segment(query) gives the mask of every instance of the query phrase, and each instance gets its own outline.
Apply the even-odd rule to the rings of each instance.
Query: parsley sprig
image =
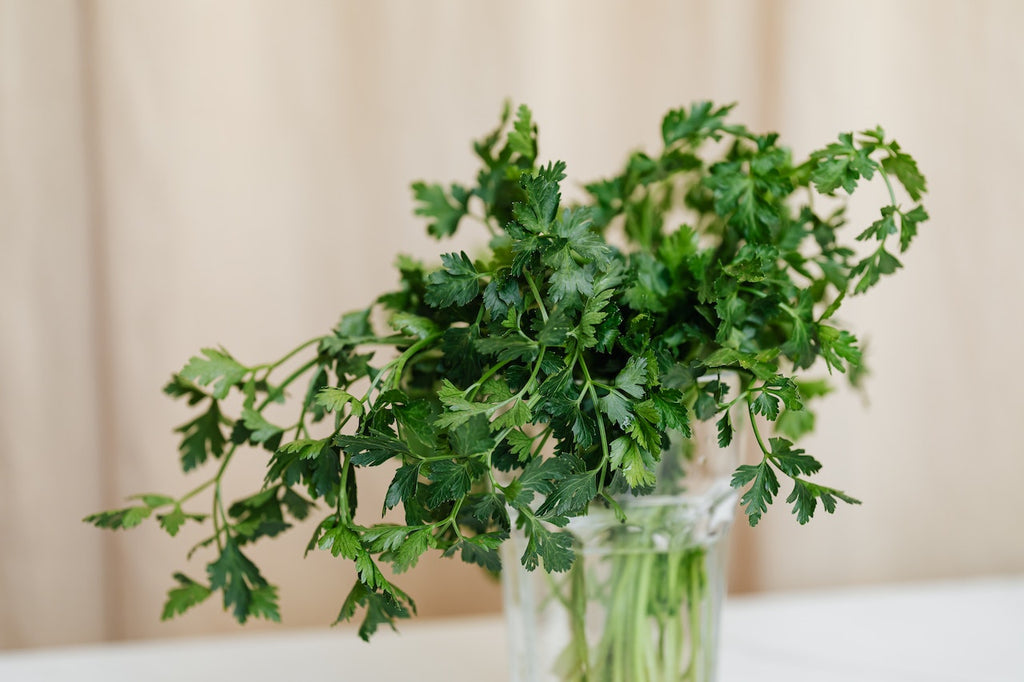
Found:
[[[702,102],[664,116],[661,153],[633,152],[618,175],[585,185],[587,202],[566,206],[561,197],[565,163],[539,163],[537,129],[529,109],[504,110],[499,127],[472,146],[481,166],[471,185],[414,183],[415,213],[426,218],[428,234],[445,239],[469,223],[482,225],[489,244],[480,254],[444,253],[437,268],[399,256],[399,287],[360,311],[346,314],[329,334],[307,341],[274,362],[247,366],[222,349],[203,349],[164,388],[196,409],[198,416],[179,428],[183,471],[213,466],[213,476],[180,497],[141,494],[131,506],[86,517],[98,527],[129,528],[153,515],[171,536],[187,522],[210,523],[213,532],[191,550],[213,550],[204,581],[176,572],[163,617],[178,615],[217,592],[238,620],[279,617],[276,590],[244,553],[249,545],[319,514],[307,551],[322,550],[355,563],[357,577],[336,620],[362,615],[361,637],[416,612],[413,600],[380,570],[385,563],[401,574],[431,550],[499,571],[498,548],[516,523],[527,539],[521,561],[527,568],[566,572],[576,559],[566,523],[598,504],[622,512],[617,499],[654,490],[657,465],[673,431],[690,438],[693,420],[715,420],[722,447],[733,439],[732,406],[742,402],[762,456],[758,463],[739,466],[731,479],[754,526],[787,481],[793,486],[787,498],[800,524],[811,519],[819,503],[828,512],[856,498],[811,480],[822,465],[794,443],[814,425],[809,400],[828,393],[827,383],[804,375],[819,366],[857,381],[864,369],[857,338],[834,320],[845,297],[864,293],[901,267],[889,237],[905,252],[928,216],[920,202],[926,183],[916,164],[881,128],[845,135],[797,163],[774,134],[757,134],[727,120],[732,107]],[[221,484],[236,451],[263,448],[269,456],[264,482],[252,495],[228,503]],[[841,196],[878,177],[890,198],[872,225],[848,239]],[[356,513],[359,471],[383,465],[394,471],[377,524]],[[289,401],[298,409],[294,421],[274,422],[266,408]],[[724,374],[738,377],[739,395],[727,401]],[[205,510],[195,507],[201,492],[211,497]],[[911,203],[898,202],[898,185]],[[761,435],[773,421],[775,437]]]

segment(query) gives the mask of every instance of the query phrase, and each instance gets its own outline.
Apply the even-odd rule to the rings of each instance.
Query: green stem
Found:
[[[254,366],[249,368],[255,378],[257,372],[261,370],[266,370],[263,374],[263,381],[266,381],[273,371],[300,353],[314,344],[321,342],[322,336],[318,336],[304,341],[297,346],[286,353],[278,360],[274,362]]]
[[[770,451],[766,446],[762,438],[756,423],[756,416],[753,410],[752,402],[748,402],[747,406],[748,410],[749,418],[753,433],[758,444],[765,458],[770,457]]]
[[[319,360],[315,357],[298,368],[277,386],[277,391],[282,391],[288,386],[310,369],[318,364]],[[272,398],[269,394],[260,404],[256,409],[257,412],[262,412],[263,409],[272,402]]]
[[[597,416],[599,436],[601,444],[602,455],[599,462],[591,471],[596,473],[605,467],[610,457],[609,446],[604,423],[604,418],[598,410],[598,396],[586,362],[581,354],[578,358],[580,367],[592,399],[595,415]],[[598,481],[598,494],[602,493],[604,486],[604,476],[601,476]]]
[[[341,479],[338,497],[337,511],[341,520],[347,524],[351,524],[352,520],[350,507],[347,494],[347,480],[351,466],[349,457],[346,455],[342,464]]]
[[[586,630],[587,585],[584,560],[580,558],[575,562],[571,571],[570,610],[571,618],[572,640],[575,647],[575,655],[577,663],[577,668],[574,672],[582,680],[588,680],[589,660],[590,653],[587,645]]]
[[[529,271],[524,270],[524,275],[531,291],[538,305],[542,318],[545,323],[548,321],[548,313],[544,305],[543,300],[537,287]]]
[[[217,480],[216,476],[209,479],[184,495],[177,500],[177,504],[180,506],[190,499],[194,497],[214,484]]]
[[[393,388],[398,388],[406,365],[408,361],[423,349],[434,343],[442,334],[436,333],[422,339],[415,343],[403,352],[397,360],[392,371],[391,380]]]

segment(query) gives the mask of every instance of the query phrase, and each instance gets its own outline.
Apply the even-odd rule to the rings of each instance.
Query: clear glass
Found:
[[[628,520],[621,524],[610,511],[593,506],[589,515],[572,520],[567,528],[574,536],[578,560],[568,573],[549,574],[541,569],[528,573],[520,564],[525,538],[515,533],[503,546],[503,584],[512,682],[710,682],[716,679],[719,614],[724,591],[728,535],[735,513],[737,493],[729,486],[730,475],[739,461],[740,444],[738,436],[727,449],[717,447],[715,423],[697,423],[693,439],[677,441],[663,454],[658,488],[652,496],[620,498]]]

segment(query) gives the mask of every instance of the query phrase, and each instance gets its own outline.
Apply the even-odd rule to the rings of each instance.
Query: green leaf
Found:
[[[660,415],[653,401],[646,401],[633,403],[634,418],[625,428],[626,432],[635,440],[642,450],[651,453],[659,453],[662,449],[662,431],[659,427]]]
[[[876,167],[875,162],[870,159],[867,149],[855,147],[852,134],[844,133],[839,136],[840,142],[830,144],[824,149],[812,154],[811,157],[816,163],[810,177],[817,190],[824,194],[833,194],[840,186],[849,194],[853,193],[860,178],[871,179]]]
[[[334,443],[350,456],[352,464],[359,466],[377,466],[394,457],[403,457],[411,454],[407,444],[390,435],[379,434],[369,435],[348,435],[340,434],[334,437]]]
[[[420,467],[418,464],[407,464],[399,468],[387,490],[384,506],[386,510],[393,508],[400,502],[406,503],[415,497],[418,486],[419,471]]]
[[[570,516],[583,512],[588,504],[597,495],[597,485],[596,476],[589,472],[584,472],[567,476],[554,482],[553,488],[537,511],[538,517],[555,516]]]
[[[219,458],[223,453],[226,440],[220,429],[221,415],[218,402],[212,399],[209,409],[203,414],[189,422],[177,428],[176,432],[182,433],[184,436],[179,448],[183,470],[187,472],[197,467],[205,462],[209,456]]]
[[[319,548],[330,552],[335,557],[341,556],[350,560],[354,560],[365,553],[359,535],[347,524],[335,522],[333,526],[324,530],[317,544]]]
[[[275,536],[291,527],[284,519],[280,500],[278,496],[280,487],[274,487],[266,489],[232,504],[228,509],[228,514],[236,520],[233,526],[239,545],[247,544],[255,541],[262,537],[271,537]]]
[[[535,457],[525,466],[517,481],[521,491],[518,495],[512,495],[507,490],[510,500],[518,504],[528,504],[533,498],[534,493],[542,495],[548,495],[554,490],[552,481],[565,478],[579,468],[579,461],[570,455],[543,458]]]
[[[774,430],[778,433],[791,439],[796,440],[813,431],[815,424],[815,417],[814,413],[806,409],[794,410],[782,410],[775,422],[774,426]]]
[[[900,245],[900,251],[905,252],[916,235],[919,224],[928,220],[929,216],[922,206],[919,205],[910,211],[905,213],[901,212]]]
[[[532,341],[512,334],[504,336],[493,336],[477,339],[474,344],[475,349],[483,355],[496,355],[499,362],[504,363],[518,360],[533,361],[539,353],[538,344]]]
[[[731,104],[714,109],[712,102],[702,101],[693,104],[689,112],[684,108],[669,111],[663,119],[661,126],[662,136],[666,148],[679,140],[687,140],[690,144],[695,145],[705,138],[719,139],[725,118],[735,105]]]
[[[449,432],[449,442],[454,453],[460,457],[466,457],[486,453],[494,448],[495,442],[491,434],[490,424],[484,414],[478,414]]]
[[[127,499],[136,499],[140,500],[146,505],[152,508],[155,508],[172,505],[176,502],[174,498],[165,495],[157,494],[140,494],[131,496]]]
[[[484,289],[483,298],[484,305],[492,319],[500,320],[506,316],[510,308],[522,309],[524,301],[519,281],[510,275],[510,270],[505,268],[498,271]]]
[[[136,527],[152,513],[152,507],[140,505],[121,509],[100,512],[87,516],[82,520],[99,528],[116,529],[126,529]]]
[[[469,493],[472,483],[472,479],[466,466],[449,460],[440,460],[427,463],[424,468],[427,477],[432,483],[427,489],[425,501],[428,507],[434,508],[448,501],[457,500]]]
[[[620,470],[629,486],[634,489],[650,486],[656,482],[656,476],[653,470],[654,461],[649,452],[640,447],[634,439],[626,437],[619,437],[610,444],[609,462],[612,467]]]
[[[779,404],[779,399],[766,391],[762,390],[750,405],[755,413],[764,415],[770,420],[774,421],[778,418],[780,409]]]
[[[785,438],[777,437],[770,439],[771,458],[782,472],[791,477],[814,474],[820,470],[821,464],[802,449],[793,449],[793,443]]]
[[[315,506],[313,502],[306,499],[290,488],[286,487],[284,493],[281,498],[281,502],[288,511],[288,513],[296,519],[301,521],[308,517],[310,510]]]
[[[267,472],[264,481],[268,486],[274,482],[280,480],[289,485],[293,485],[299,482],[305,476],[309,474],[309,468],[306,460],[315,460],[329,444],[329,439],[314,440],[310,439],[298,439],[282,446],[273,454],[268,464]]]
[[[531,164],[537,155],[537,143],[536,138],[537,128],[532,119],[532,113],[526,105],[520,105],[517,111],[517,117],[513,125],[513,129],[508,136],[508,144],[512,151],[520,155]]]
[[[633,414],[630,408],[630,402],[620,394],[612,390],[611,392],[599,399],[599,405],[602,412],[613,422],[624,428],[633,421]]]
[[[615,382],[615,386],[620,390],[637,399],[642,398],[645,392],[644,387],[648,380],[648,370],[647,361],[644,357],[631,356],[628,360],[625,366],[616,377]]]
[[[776,376],[776,364],[767,356],[739,351],[732,348],[724,347],[718,349],[709,355],[701,362],[710,369],[738,366],[751,372],[759,379],[766,380]]]
[[[461,551],[461,558],[464,562],[478,565],[488,571],[496,574],[500,572],[502,566],[500,556],[493,545],[486,539],[490,536],[483,535],[465,537],[457,546]]]
[[[264,443],[284,432],[283,429],[267,421],[260,412],[248,407],[243,407],[242,414],[242,421],[246,428],[251,431],[250,438],[254,443]]]
[[[910,156],[899,151],[898,146],[894,141],[891,145],[896,152],[882,161],[882,167],[887,173],[895,175],[913,201],[919,201],[926,189],[926,179],[921,173],[915,160]]]
[[[174,398],[187,397],[187,401],[188,405],[193,406],[210,396],[196,385],[192,382],[185,379],[179,374],[173,374],[170,381],[163,388],[164,393]]]
[[[335,624],[351,619],[361,607],[365,610],[364,617],[357,632],[362,640],[368,641],[381,625],[386,625],[397,631],[395,621],[400,618],[410,618],[410,609],[399,601],[391,594],[387,592],[377,592],[369,588],[361,582],[357,581],[345,599],[336,620]]]
[[[770,464],[766,460],[757,465],[741,465],[735,470],[731,482],[731,487],[739,489],[750,483],[750,486],[740,499],[740,503],[745,506],[750,526],[756,526],[763,514],[779,491],[779,482]]]
[[[426,303],[435,308],[466,305],[478,295],[480,290],[479,273],[464,251],[457,255],[452,253],[445,254],[441,256],[443,268],[433,272],[429,275],[425,295]]]
[[[490,408],[488,404],[471,402],[465,396],[465,392],[454,385],[448,379],[444,378],[437,392],[437,396],[445,409],[439,417],[434,422],[437,427],[443,429],[453,429],[465,423],[475,416],[486,413]]]
[[[441,185],[416,182],[411,185],[416,203],[414,214],[433,219],[428,224],[428,233],[438,239],[453,235],[456,231],[459,223],[468,211],[467,204],[469,196],[465,190],[457,185],[452,185],[450,194],[446,192]]]
[[[274,585],[267,584],[257,586],[252,589],[250,595],[249,612],[251,617],[263,618],[275,622],[280,622],[281,618],[279,613],[277,589]]]
[[[672,429],[681,433],[684,437],[689,438],[692,434],[690,426],[690,416],[682,395],[677,389],[663,389],[652,394],[652,400],[661,417],[662,421],[668,429]]]
[[[188,518],[179,506],[175,506],[175,508],[169,513],[156,516],[161,526],[171,537],[176,536],[180,528]]]
[[[561,197],[559,184],[564,177],[565,163],[560,161],[539,169],[534,173],[524,173],[520,179],[520,185],[526,196],[526,202],[516,202],[513,207],[513,216],[517,224],[529,233],[537,234],[547,232],[555,221]]]
[[[427,338],[433,335],[437,332],[437,326],[434,321],[425,317],[407,312],[400,311],[394,313],[389,320],[389,325],[394,329],[399,332],[423,339]]]
[[[857,339],[847,331],[838,329],[827,325],[818,325],[818,336],[821,355],[830,370],[834,368],[841,372],[845,372],[847,365],[856,368],[861,364],[861,352],[857,345]]]
[[[167,620],[183,613],[206,600],[212,594],[212,590],[204,585],[196,582],[182,573],[178,572],[173,574],[173,578],[178,582],[179,586],[169,590],[167,599],[164,605],[161,620]]]
[[[793,512],[797,517],[798,523],[802,525],[806,523],[812,517],[817,505],[817,500],[806,484],[798,480],[794,480],[794,486],[791,493],[786,499],[786,503],[794,503]]]
[[[531,457],[534,444],[534,438],[518,430],[513,430],[506,436],[506,440],[509,444],[513,453],[518,456],[520,462],[525,461]]]
[[[882,217],[873,223],[855,238],[860,241],[872,238],[882,241],[889,235],[898,233],[895,221],[895,215],[897,210],[895,206],[885,206],[880,209]]]
[[[395,551],[403,544],[410,532],[409,528],[405,526],[385,525],[381,524],[365,529],[362,536],[367,551],[371,553],[379,553]]]
[[[250,370],[236,361],[223,349],[204,348],[200,350],[205,357],[193,356],[179,374],[182,379],[194,381],[198,384],[204,386],[213,384],[213,397],[219,399],[226,397],[231,387],[239,384]]]
[[[797,517],[798,523],[803,525],[812,517],[819,499],[828,513],[834,513],[836,506],[836,498],[840,499],[850,504],[860,504],[860,501],[847,495],[841,491],[800,480],[794,479],[794,487],[786,501],[794,505],[793,512]]]
[[[437,545],[433,536],[431,527],[427,526],[421,529],[413,530],[401,545],[389,555],[394,571],[400,573],[416,566],[420,557],[431,548]]]
[[[344,314],[340,319],[335,329],[335,336],[347,345],[373,336],[373,330],[369,320],[371,309],[365,309]]]
[[[567,260],[562,266],[553,271],[548,281],[550,286],[548,294],[552,302],[574,301],[581,297],[590,296],[593,292],[593,274],[587,269],[579,266],[571,260]],[[565,334],[571,329],[568,318],[565,319]],[[560,343],[548,345],[559,345]]]
[[[276,594],[259,572],[258,568],[239,550],[235,541],[229,537],[217,560],[207,565],[207,571],[211,590],[222,590],[225,610],[231,609],[235,617],[241,623],[245,623],[251,617],[261,617],[276,621],[280,619],[276,602]]]
[[[571,332],[575,326],[568,313],[564,308],[560,308],[551,314],[548,320],[541,329],[537,336],[537,341],[541,344],[547,346],[559,346],[564,345]]]
[[[528,403],[520,398],[517,398],[511,403],[510,407],[496,418],[493,423],[494,430],[501,430],[507,428],[518,428],[530,422],[532,418],[532,414]]]
[[[551,532],[538,520],[527,512],[519,516],[523,521],[523,528],[527,541],[521,560],[524,567],[531,571],[543,564],[543,569],[549,572],[564,572],[569,570],[575,560],[575,555],[573,551],[573,537],[565,531]]]
[[[340,414],[345,405],[350,405],[350,409],[353,415],[361,416],[364,411],[363,404],[356,398],[346,391],[342,389],[334,387],[325,387],[316,394],[315,400],[315,404],[320,406],[327,412],[338,413]]]
[[[725,411],[716,423],[717,431],[717,442],[719,447],[724,448],[728,447],[731,443],[733,438],[733,427],[729,412]]]

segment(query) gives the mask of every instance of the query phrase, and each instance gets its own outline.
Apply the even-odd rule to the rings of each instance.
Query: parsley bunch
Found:
[[[617,176],[585,185],[588,200],[568,207],[560,197],[566,164],[538,162],[537,127],[525,105],[512,117],[507,106],[498,128],[473,145],[481,167],[472,184],[413,184],[417,215],[427,218],[429,234],[441,240],[468,223],[483,224],[490,247],[481,254],[445,253],[438,268],[399,256],[400,287],[274,362],[246,366],[223,349],[205,349],[172,378],[164,392],[197,408],[197,416],[181,427],[180,461],[185,472],[212,465],[214,475],[184,496],[141,495],[132,506],[87,517],[99,527],[129,528],[153,515],[171,536],[187,522],[209,522],[213,532],[192,550],[214,550],[201,581],[177,572],[163,615],[177,615],[218,591],[237,619],[279,618],[276,590],[244,553],[247,546],[318,514],[307,551],[324,550],[355,563],[358,577],[339,611],[338,622],[362,613],[361,637],[414,612],[414,601],[380,570],[385,563],[401,574],[431,550],[499,571],[498,547],[516,523],[528,539],[521,560],[526,567],[565,572],[574,564],[573,540],[563,526],[595,505],[617,509],[622,495],[653,491],[656,466],[672,431],[689,438],[694,420],[715,420],[722,447],[733,439],[732,405],[744,404],[762,459],[739,467],[731,479],[754,526],[786,482],[798,522],[856,499],[810,479],[822,465],[793,442],[814,425],[807,401],[828,391],[825,383],[803,377],[817,362],[856,381],[862,368],[857,339],[832,320],[846,296],[863,293],[901,266],[895,251],[905,251],[928,216],[919,202],[926,184],[914,160],[879,129],[846,135],[797,162],[772,134],[756,134],[726,120],[731,108],[703,102],[669,112],[662,121],[663,150],[654,156],[635,151]],[[847,194],[878,175],[891,199],[875,222],[847,240],[839,189]],[[239,449],[265,449],[269,455],[265,478],[255,493],[230,503],[221,492],[224,473]],[[359,471],[380,465],[393,468],[380,523],[368,525],[355,520]],[[268,406],[290,400],[297,416],[283,423],[264,415]],[[722,372],[739,376],[739,397],[727,399]],[[211,497],[202,514],[194,511],[193,501],[203,492]],[[774,423],[775,437],[762,436],[766,420]],[[911,203],[897,201],[897,182]]]

